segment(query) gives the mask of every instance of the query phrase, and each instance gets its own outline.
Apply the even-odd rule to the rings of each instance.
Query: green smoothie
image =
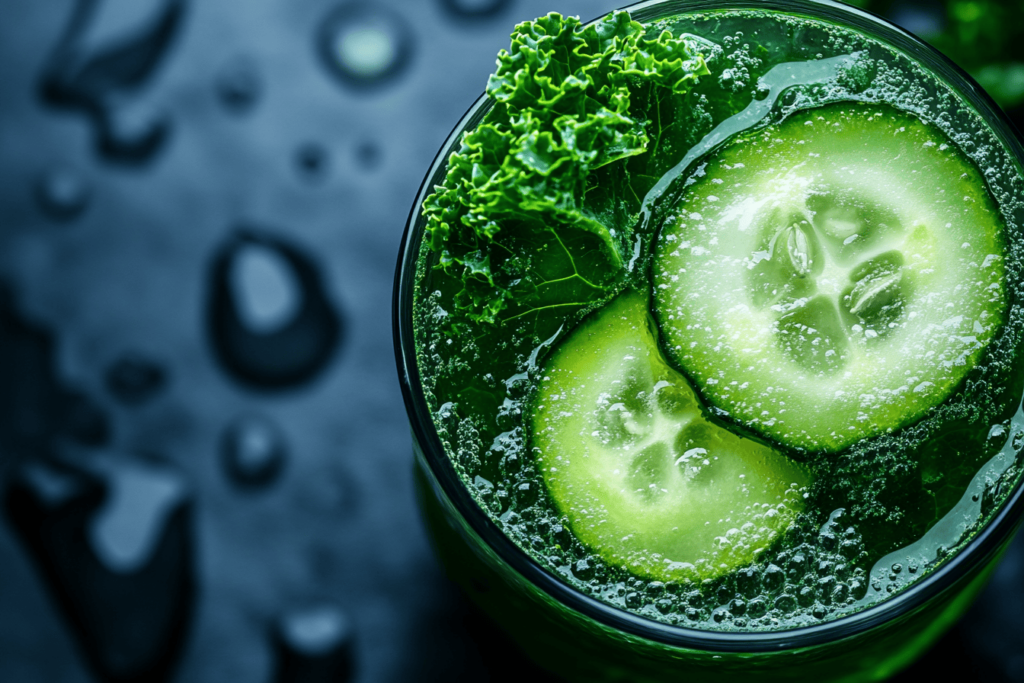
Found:
[[[871,37],[827,22],[773,11],[725,10],[684,14],[643,25],[621,11],[587,26],[555,14],[518,26],[488,85],[489,111],[449,156],[446,174],[421,207],[425,228],[417,269],[414,320],[418,371],[436,432],[465,489],[506,536],[552,576],[583,594],[650,620],[702,630],[750,632],[780,631],[837,620],[897,595],[947,562],[985,526],[1018,484],[1024,435],[1020,245],[1024,193],[1021,168],[975,112],[917,62]]]

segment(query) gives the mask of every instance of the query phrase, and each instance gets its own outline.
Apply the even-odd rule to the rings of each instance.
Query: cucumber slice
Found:
[[[578,538],[610,563],[657,580],[699,580],[718,576],[751,562],[783,532],[803,508],[803,492],[809,478],[803,467],[761,443],[738,436],[704,418],[697,397],[683,376],[666,363],[657,346],[655,327],[643,296],[629,292],[583,323],[555,352],[546,366],[531,418],[533,443],[547,488]]]
[[[783,445],[806,450],[837,451],[861,439],[907,425],[947,398],[979,359],[1006,319],[1003,220],[976,168],[939,132],[911,115],[883,105],[840,104],[809,111],[740,139],[709,159],[696,174],[673,219],[666,223],[657,244],[653,269],[655,310],[669,354],[693,378],[706,400],[733,418]]]

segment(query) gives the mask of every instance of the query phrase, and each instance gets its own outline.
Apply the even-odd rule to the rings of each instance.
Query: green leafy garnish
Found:
[[[516,27],[509,51],[502,51],[486,90],[494,105],[481,124],[463,136],[460,150],[451,155],[445,180],[424,203],[426,243],[439,255],[438,266],[462,284],[454,302],[458,311],[474,322],[496,323],[555,308],[580,307],[609,296],[633,249],[632,234],[642,199],[630,181],[629,159],[645,154],[662,133],[649,119],[648,109],[657,110],[665,96],[686,94],[699,76],[708,74],[702,39],[663,32],[654,38],[626,12],[616,12],[589,26],[554,13]]]

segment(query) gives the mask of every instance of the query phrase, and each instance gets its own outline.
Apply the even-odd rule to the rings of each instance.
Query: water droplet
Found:
[[[62,383],[57,370],[56,341],[51,331],[24,316],[15,303],[14,293],[4,282],[0,281],[0,363],[0,376],[4,377],[4,391],[0,392],[0,464],[14,453],[44,453],[52,451],[54,439],[67,438],[79,444],[91,446],[103,445],[110,437],[110,425],[106,414],[83,393]]]
[[[303,303],[301,286],[289,264],[279,252],[258,242],[244,244],[237,252],[231,272],[230,284],[240,319],[247,328],[259,334],[270,334],[285,328],[296,317]]]
[[[483,19],[495,17],[510,7],[512,3],[508,0],[441,0],[442,6],[452,15],[460,18],[471,19]]]
[[[63,34],[50,56],[41,76],[40,91],[45,102],[56,108],[79,112],[91,121],[99,153],[110,160],[125,163],[139,163],[147,161],[163,146],[171,126],[166,116],[132,96],[148,83],[165,58],[182,22],[186,0],[108,0],[98,3],[93,0],[78,0]]]
[[[53,220],[68,221],[78,218],[88,205],[91,198],[92,189],[90,183],[74,168],[61,165],[49,169],[42,173],[36,183],[36,197],[41,211]]]
[[[222,439],[221,457],[223,466],[229,479],[241,487],[256,488],[268,486],[278,478],[284,467],[288,453],[286,439],[276,424],[268,418],[258,415],[245,415],[232,422],[226,430]]]
[[[327,17],[321,27],[318,39],[321,57],[328,69],[346,83],[355,86],[369,86],[390,81],[404,71],[410,60],[414,41],[411,30],[405,20],[394,11],[383,7],[358,4],[345,4],[334,9]]]
[[[329,153],[322,145],[315,143],[306,143],[299,146],[295,154],[296,167],[303,178],[310,182],[318,182],[325,179],[329,170]]]
[[[258,102],[263,92],[263,81],[255,63],[251,58],[238,56],[225,63],[217,76],[215,86],[218,97],[223,106],[230,112],[242,114],[252,110]]]
[[[89,524],[89,536],[93,550],[104,565],[116,573],[129,574],[139,571],[152,559],[171,515],[186,501],[187,490],[183,479],[172,470],[128,463],[121,463],[106,472],[108,496]]]
[[[275,681],[279,683],[304,683],[308,681],[330,681],[340,683],[351,680],[354,656],[353,646],[354,634],[352,624],[344,612],[334,605],[323,604],[287,612],[279,618],[275,630],[275,648],[277,657]]]
[[[376,170],[381,165],[383,158],[383,152],[379,145],[371,141],[364,141],[357,146],[355,152],[356,160],[360,167],[368,171]]]
[[[323,369],[334,355],[340,342],[342,320],[327,295],[319,268],[312,257],[296,246],[278,237],[243,229],[236,234],[217,252],[210,272],[207,317],[213,348],[223,367],[237,380],[254,388],[281,389],[296,386],[312,379]]]
[[[128,353],[116,360],[107,370],[105,380],[107,388],[113,396],[125,405],[140,405],[152,399],[166,386],[168,379],[167,373],[161,365],[137,353]]]
[[[9,482],[5,492],[5,511],[9,522],[37,567],[50,593],[63,612],[98,680],[168,680],[186,638],[195,602],[192,523],[193,500],[183,479],[173,469],[104,458],[87,468],[62,462],[27,461]]]
[[[169,118],[166,113],[156,108],[143,105],[132,105],[109,110],[100,125],[99,152],[106,158],[123,163],[138,164],[148,162],[165,143],[170,134],[171,127]]]

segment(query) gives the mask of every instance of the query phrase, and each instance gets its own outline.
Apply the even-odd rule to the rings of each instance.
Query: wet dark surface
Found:
[[[410,441],[391,351],[390,301],[394,261],[410,203],[439,145],[480,91],[513,23],[553,10],[592,17],[620,3],[600,0],[402,0],[334,3],[321,0],[7,0],[0,9],[0,378],[0,489],[0,681],[80,683],[86,681],[430,681],[545,680],[446,580],[428,545],[413,502]],[[911,674],[1024,682],[1024,539],[1015,542],[982,600]]]

